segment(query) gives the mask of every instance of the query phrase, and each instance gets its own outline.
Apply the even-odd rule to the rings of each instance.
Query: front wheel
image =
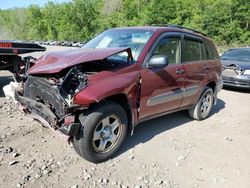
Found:
[[[102,162],[107,160],[114,155],[121,145],[125,138],[127,130],[128,123],[127,119],[127,115],[123,108],[119,105],[115,103],[111,102],[105,102],[98,105],[92,109],[88,111],[84,115],[80,115],[79,119],[81,123],[83,128],[79,133],[73,140],[73,144],[77,153],[82,157],[86,159],[91,162],[97,163]]]
[[[195,106],[190,109],[189,110],[189,114],[191,118],[198,120],[202,120],[208,117],[208,116],[211,111],[214,101],[214,97],[213,90],[211,88],[207,87],[205,87],[204,91],[199,100],[195,105]]]

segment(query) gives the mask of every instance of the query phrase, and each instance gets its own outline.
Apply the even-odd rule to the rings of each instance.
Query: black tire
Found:
[[[199,121],[207,118],[209,115],[213,106],[214,102],[214,95],[213,90],[209,87],[206,86],[198,102],[188,111],[191,118],[196,119],[194,120],[199,120]],[[206,98],[207,96],[209,99],[208,101]],[[204,101],[204,100],[206,100],[206,106]]]
[[[76,137],[74,137],[72,141],[73,147],[77,154],[81,156],[81,152],[79,147],[79,143]],[[77,136],[78,136],[78,135],[77,134]]]
[[[77,154],[81,156],[82,155],[80,150],[79,141],[82,136],[82,127],[80,131],[79,133],[79,135],[78,133],[75,137],[74,136],[72,141],[73,147],[75,150]],[[82,116],[81,120],[82,118],[82,121],[84,121],[83,117],[84,118],[87,116]]]
[[[128,126],[127,114],[121,106],[116,103],[112,102],[104,102],[97,105],[91,109],[85,112],[78,117],[82,125],[82,129],[80,130],[78,135],[73,138],[73,145],[77,153],[82,157],[87,160],[91,162],[98,163],[103,162],[111,158],[117,151],[126,137]],[[96,135],[100,135],[100,139],[94,140],[94,132]],[[106,143],[102,149],[101,143]],[[113,129],[112,125],[117,126],[119,127]],[[103,125],[107,122],[108,125]],[[111,139],[114,138],[114,140]]]

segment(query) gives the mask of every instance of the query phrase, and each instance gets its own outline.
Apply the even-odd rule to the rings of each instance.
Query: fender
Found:
[[[104,74],[98,74],[99,79],[90,79],[88,86],[84,89],[75,94],[73,101],[76,104],[84,106],[90,106],[88,105],[95,102],[99,102],[104,99],[110,96],[117,94],[125,94],[127,95],[132,92],[135,84],[136,84],[140,77],[140,72],[135,70],[131,72],[127,71],[126,72],[121,74],[120,73],[114,74],[115,73],[105,74],[105,77],[103,77]],[[94,80],[93,82],[91,81]]]
[[[132,123],[133,125],[137,124],[138,120],[139,97],[140,87],[139,88],[140,80],[140,72],[136,70],[134,71],[129,71],[125,73],[109,76],[92,84],[91,81],[87,87],[76,94],[73,99],[73,103],[76,104],[83,106],[89,107],[92,103],[97,103],[115,95],[121,94],[125,94],[127,97],[129,105],[131,109],[132,115]],[[103,78],[101,75],[100,76]]]

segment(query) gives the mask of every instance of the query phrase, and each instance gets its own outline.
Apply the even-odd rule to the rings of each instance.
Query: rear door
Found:
[[[182,63],[186,73],[185,92],[181,107],[192,105],[196,102],[200,94],[200,93],[204,86],[207,82],[209,77],[210,67],[206,57],[203,41],[201,38],[194,36],[188,35],[184,35],[183,41],[182,56]]]
[[[163,35],[155,42],[147,56],[144,62],[144,68],[142,68],[141,75],[142,82],[141,85],[141,96],[139,116],[140,119],[151,116],[159,114],[179,108],[184,93],[185,73],[183,67],[181,63],[181,34],[175,33],[177,34],[167,34]],[[167,56],[168,60],[168,64],[166,67],[158,68],[147,68],[147,62],[155,55],[162,55]]]

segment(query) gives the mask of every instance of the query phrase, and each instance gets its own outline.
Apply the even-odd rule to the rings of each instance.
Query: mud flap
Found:
[[[214,105],[218,104],[217,103],[217,98],[218,92],[222,90],[223,85],[223,81],[222,80],[218,82],[217,82],[214,92]]]
[[[215,88],[214,93],[214,105],[213,103],[214,107],[217,103],[217,95],[218,93],[217,88]]]
[[[73,123],[67,126],[64,126],[64,125],[59,128],[59,129],[63,134],[68,135],[72,138],[77,135],[78,132],[80,131],[81,127],[80,123]]]

